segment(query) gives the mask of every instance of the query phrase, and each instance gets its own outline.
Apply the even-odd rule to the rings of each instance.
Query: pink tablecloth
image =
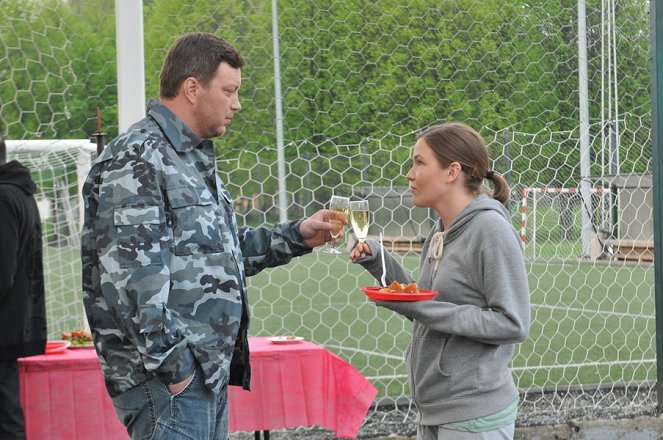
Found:
[[[236,387],[230,387],[229,410],[231,431],[255,431],[302,426],[319,425],[334,431],[338,437],[354,438],[378,391],[353,367],[322,347],[308,342],[287,345],[273,344],[263,338],[251,338],[252,391],[248,392]],[[25,414],[28,440],[127,440],[128,436],[124,427],[117,418],[110,399],[106,392],[98,360],[93,349],[69,349],[64,354],[36,356],[19,360],[21,399]]]
[[[238,387],[230,387],[229,402],[230,431],[253,431],[316,425],[322,426],[334,431],[339,438],[355,438],[377,391],[374,386],[352,366],[324,348],[309,342],[303,342],[285,345],[272,343],[263,338],[251,338],[252,390],[248,392]]]
[[[106,391],[98,359],[95,352],[91,347],[80,349],[68,349],[64,354],[36,356],[19,360],[19,369],[22,404],[26,420],[26,434],[28,440],[125,440],[129,438],[125,428],[117,417],[109,396]]]

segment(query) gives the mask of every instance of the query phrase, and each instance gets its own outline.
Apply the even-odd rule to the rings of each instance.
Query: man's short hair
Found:
[[[186,34],[180,37],[169,50],[164,61],[160,75],[160,98],[173,98],[177,95],[179,88],[186,78],[194,77],[205,86],[212,80],[221,62],[226,62],[231,66],[238,69],[244,66],[245,61],[238,51],[223,38],[209,33],[196,32]]]

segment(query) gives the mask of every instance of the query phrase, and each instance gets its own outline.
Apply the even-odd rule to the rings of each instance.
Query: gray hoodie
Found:
[[[413,337],[406,353],[412,398],[419,410],[419,422],[424,425],[437,425],[486,416],[505,408],[519,397],[509,367],[515,344],[527,338],[530,322],[529,291],[521,242],[509,219],[508,212],[501,203],[483,194],[473,200],[459,215],[444,233],[433,229],[424,243],[420,265],[419,287],[440,292],[433,300],[416,302],[376,301],[378,305],[392,310],[413,320]],[[412,278],[389,253],[385,252],[388,281],[413,282]],[[359,262],[379,280],[381,273],[379,244],[372,240],[368,243],[373,253]],[[439,265],[435,271],[435,260],[429,253],[431,243],[444,239]]]

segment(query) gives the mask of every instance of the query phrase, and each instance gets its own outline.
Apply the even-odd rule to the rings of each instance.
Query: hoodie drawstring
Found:
[[[447,231],[442,231],[440,232],[436,232],[433,236],[429,247],[427,256],[430,262],[431,260],[435,260],[430,279],[431,285],[438,269],[441,259],[444,246],[444,236]]]

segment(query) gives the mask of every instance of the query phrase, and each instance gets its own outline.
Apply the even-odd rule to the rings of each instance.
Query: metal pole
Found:
[[[582,210],[582,227],[581,232],[583,255],[584,258],[588,258],[590,254],[590,247],[592,230],[591,219],[589,215],[592,211],[590,171],[589,127],[587,59],[586,7],[584,0],[578,0],[578,47],[579,69],[579,102],[580,124],[580,190],[584,205],[586,209]]]
[[[503,132],[504,148],[504,176],[509,186],[512,186],[512,167],[513,169],[512,161],[511,148],[512,137],[511,133],[508,129]]]
[[[116,20],[117,79],[118,83],[118,126],[119,132],[123,132],[131,125],[145,116],[145,84],[144,63],[143,8],[142,0],[115,0]]]
[[[504,148],[504,177],[509,187],[512,187],[512,172],[513,164],[512,166],[511,145],[511,134],[508,129],[503,132]],[[510,198],[507,202],[507,208],[510,210],[511,201]]]
[[[609,128],[610,165],[610,174],[612,174],[613,182],[610,186],[611,228],[610,234],[614,238],[619,238],[618,221],[618,196],[617,187],[613,179],[619,175],[619,168],[617,146],[617,137],[613,121],[610,121]]]
[[[107,133],[102,132],[102,127],[101,112],[99,107],[96,108],[97,114],[97,130],[94,134],[97,147],[97,156],[101,155],[105,146],[105,134]]]
[[[663,139],[661,135],[663,131],[663,97],[660,93],[663,89],[663,0],[650,0],[651,15],[651,30],[653,63],[652,68],[652,109],[653,199],[654,237],[655,247],[654,251],[655,297],[656,338],[657,380],[656,386],[657,396],[657,409],[659,413],[663,412],[663,292],[661,288],[661,282],[663,274],[663,250],[661,246],[663,234],[663,229],[661,221],[663,217],[663,207],[661,189],[663,185],[663,177],[661,173],[663,169]]]
[[[360,160],[361,166],[360,173],[361,185],[365,185],[368,181],[368,169],[369,165],[368,160],[368,153],[366,144],[363,141],[360,146]],[[369,142],[372,140],[369,138],[364,141]]]
[[[276,125],[277,147],[278,188],[279,198],[279,216],[280,222],[287,222],[287,190],[285,172],[284,141],[281,84],[280,57],[278,21],[277,0],[272,0],[273,47],[274,57],[274,76]]]

